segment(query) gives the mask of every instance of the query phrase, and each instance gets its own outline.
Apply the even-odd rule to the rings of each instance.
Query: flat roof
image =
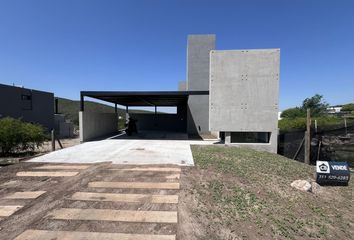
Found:
[[[54,93],[40,90],[34,89],[26,88],[23,86],[12,85],[2,84],[0,82],[0,88],[4,88],[15,89],[29,91],[38,92],[43,93],[50,94],[54,95]]]
[[[126,106],[176,106],[180,104],[186,103],[190,95],[208,95],[210,91],[81,91],[81,100],[84,97],[89,97],[121,105]]]

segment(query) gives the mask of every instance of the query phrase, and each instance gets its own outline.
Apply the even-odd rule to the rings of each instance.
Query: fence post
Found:
[[[51,132],[51,139],[52,151],[55,151],[55,133],[54,128]]]
[[[311,117],[310,108],[308,108],[307,111],[307,129],[305,133],[305,162],[306,164],[310,164],[310,160],[311,144]]]
[[[347,125],[346,117],[344,117],[344,123],[345,131],[345,135],[348,136]]]

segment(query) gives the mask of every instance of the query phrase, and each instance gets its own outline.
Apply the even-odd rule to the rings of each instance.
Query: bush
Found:
[[[323,117],[316,117],[312,118],[312,128],[314,128],[314,123],[316,119],[317,121],[317,126],[319,131],[322,130],[328,130],[332,129],[343,128],[344,126],[344,119],[342,118],[337,117],[333,116],[325,116]],[[304,130],[303,131],[307,130],[306,129],[306,118],[295,118],[293,119],[285,118],[278,121],[279,125],[280,131]],[[354,120],[347,120],[348,127],[349,126],[354,125]]]
[[[280,131],[285,131],[298,130],[302,130],[306,129],[306,118],[285,118],[278,121],[279,125],[278,123]]]
[[[47,138],[44,128],[42,126],[34,124],[24,122],[20,120],[7,117],[7,118],[0,119],[0,150],[2,155],[7,155],[11,153],[19,152],[24,151],[34,151],[36,147],[40,147]]]
[[[302,111],[304,110],[298,107],[294,107],[296,108],[291,108],[284,110],[281,114],[281,118],[288,118],[292,119],[294,118],[305,117],[306,115],[306,111]]]
[[[354,103],[349,103],[351,104],[347,104],[343,105],[341,111],[348,112],[354,112]]]

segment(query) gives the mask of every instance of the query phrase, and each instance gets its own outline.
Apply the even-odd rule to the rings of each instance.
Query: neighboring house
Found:
[[[156,114],[131,114],[137,121],[138,129],[145,130],[182,132],[192,135],[206,135],[211,134],[218,135],[227,144],[247,146],[262,150],[273,152],[277,152],[278,118],[278,111],[280,49],[234,50],[215,50],[215,35],[209,35],[192,35],[188,36],[187,57],[187,80],[179,83],[178,91],[137,91],[133,92],[119,91],[81,91],[80,129],[80,141],[88,141],[117,131],[117,114],[99,113],[84,111],[84,98],[89,97],[112,103],[125,106],[128,113],[130,106],[153,106]],[[156,110],[160,106],[172,106],[177,107],[177,114],[160,114]]]
[[[54,125],[55,133],[57,137],[62,138],[70,138],[74,137],[74,126],[72,122],[70,120],[66,119],[65,114],[63,114],[59,113],[59,99],[57,98],[55,98],[55,106]]]
[[[341,105],[334,105],[336,106],[331,106],[327,108],[327,112],[330,114],[336,114],[340,113],[343,106]]]
[[[281,116],[282,112],[278,112],[278,120],[281,120],[283,118]]]
[[[54,95],[53,93],[29,89],[21,87],[12,86],[0,84],[0,118],[6,117],[10,117],[23,120],[27,122],[40,124],[44,127],[49,131],[54,128]]]

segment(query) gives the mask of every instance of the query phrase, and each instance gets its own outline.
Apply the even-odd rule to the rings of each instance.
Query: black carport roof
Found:
[[[81,91],[81,102],[85,96],[125,106],[176,106],[180,104],[186,103],[190,95],[208,95],[210,91]]]

